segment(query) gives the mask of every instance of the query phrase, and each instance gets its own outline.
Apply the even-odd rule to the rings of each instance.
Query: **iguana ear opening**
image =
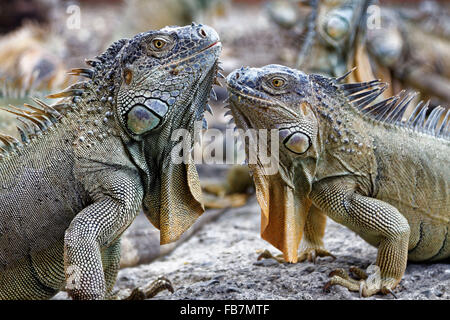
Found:
[[[262,171],[256,167],[252,168],[256,189],[256,193],[257,199],[261,208],[261,237],[283,252],[285,260],[292,263],[296,263],[298,258],[297,250],[299,246],[303,233],[304,225],[310,204],[306,203],[297,204],[294,194],[294,190],[284,182],[279,174],[271,175],[264,175]]]
[[[160,230],[160,244],[166,244],[178,240],[183,233],[192,226],[195,221],[204,211],[200,183],[196,168],[192,159],[187,163],[173,164],[170,160],[164,162],[161,174],[160,189],[153,192],[159,192],[159,195],[149,195],[150,199],[146,199],[148,203],[151,207],[145,213],[153,225]]]

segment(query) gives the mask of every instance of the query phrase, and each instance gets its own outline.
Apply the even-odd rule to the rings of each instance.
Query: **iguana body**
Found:
[[[173,242],[188,228],[203,211],[198,176],[192,163],[172,164],[170,152],[174,144],[170,138],[173,129],[182,128],[193,131],[193,122],[202,117],[217,70],[217,61],[221,46],[216,31],[206,26],[192,24],[187,27],[169,27],[140,34],[131,39],[123,39],[115,43],[103,54],[88,62],[94,69],[76,69],[72,72],[89,78],[52,97],[64,97],[59,104],[49,107],[37,100],[40,109],[30,106],[27,112],[10,110],[20,115],[22,143],[8,136],[0,136],[4,144],[0,168],[0,299],[37,299],[50,298],[66,286],[73,299],[100,299],[108,296],[115,282],[120,260],[120,237],[136,216],[142,206],[149,220],[161,231],[161,243]]]
[[[322,238],[324,234],[326,216],[348,227],[378,249],[376,267],[372,266],[367,270],[374,273],[369,276],[357,268],[352,270],[364,280],[359,282],[350,278],[343,270],[337,270],[328,285],[339,284],[368,296],[380,292],[391,292],[402,278],[408,259],[415,261],[436,261],[450,257],[450,243],[449,234],[450,220],[449,111],[440,107],[436,108],[426,117],[427,105],[419,104],[409,119],[402,120],[402,115],[414,95],[396,96],[375,104],[371,103],[384,91],[386,85],[376,80],[365,83],[339,84],[343,77],[337,79],[305,74],[300,71],[277,65],[270,65],[259,69],[248,68],[237,70],[228,76],[227,81],[230,94],[230,107],[238,128],[278,129],[280,137],[279,173],[265,176],[262,166],[255,164],[251,165],[262,211],[262,236],[282,251],[287,261],[296,262],[298,245],[303,236],[301,259],[330,255],[324,248]]]

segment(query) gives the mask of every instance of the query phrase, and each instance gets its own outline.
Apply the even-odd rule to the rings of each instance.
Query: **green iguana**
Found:
[[[438,106],[427,115],[428,105],[420,103],[408,119],[402,119],[402,115],[414,95],[404,93],[379,102],[374,101],[387,86],[376,79],[369,82],[344,84],[340,83],[350,72],[340,78],[329,78],[317,75],[311,75],[279,65],[270,65],[260,68],[242,68],[231,73],[227,78],[231,113],[240,129],[277,129],[279,133],[279,171],[268,176],[260,163],[250,164],[257,190],[257,197],[262,210],[261,234],[264,238],[284,253],[284,258],[289,262],[330,255],[324,248],[322,240],[327,216],[349,228],[378,249],[376,264],[369,267],[367,273],[357,268],[351,269],[362,281],[352,280],[342,268],[336,271],[326,287],[337,284],[367,296],[379,293],[392,293],[404,274],[407,261],[436,261],[450,257],[450,168],[449,157],[450,147],[449,122],[450,111]],[[303,236],[303,249],[298,257],[297,249]]]
[[[0,135],[2,143],[0,165],[0,299],[39,299],[50,298],[65,287],[73,299],[101,299],[109,296],[116,280],[120,256],[120,237],[143,207],[144,212],[153,225],[160,229],[160,242],[164,244],[176,240],[203,212],[200,184],[194,162],[173,164],[171,151],[177,141],[171,141],[171,132],[179,127],[193,132],[195,120],[202,120],[212,86],[218,74],[218,62],[221,46],[218,34],[208,26],[194,24],[184,27],[167,27],[157,31],[150,31],[114,43],[102,54],[86,62],[92,69],[74,69],[71,73],[89,78],[49,97],[62,99],[51,107],[36,99],[37,106],[27,105],[27,112],[10,106],[9,111],[19,116],[22,142],[5,135]]]

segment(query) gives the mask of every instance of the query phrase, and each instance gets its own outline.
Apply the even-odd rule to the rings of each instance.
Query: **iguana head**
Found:
[[[257,197],[262,209],[261,236],[283,252],[287,261],[295,262],[297,258],[297,250],[302,234],[304,219],[309,207],[307,196],[310,190],[313,171],[318,152],[317,140],[318,136],[318,123],[315,113],[312,108],[311,81],[310,77],[300,71],[277,65],[270,65],[260,68],[242,68],[231,73],[227,78],[230,107],[237,126],[242,129],[279,129],[279,172],[274,175],[266,175],[263,169],[257,165],[251,165],[257,191]]]
[[[306,158],[315,154],[315,145],[318,129],[317,119],[311,107],[311,88],[309,76],[298,70],[279,65],[270,65],[260,68],[242,68],[231,73],[227,78],[230,106],[237,126],[244,129],[279,129],[282,172],[279,172],[285,179],[289,179],[289,169],[295,159]]]
[[[206,105],[217,72],[216,65],[221,49],[219,37],[215,30],[207,26],[194,24],[186,27],[169,27],[156,31],[150,31],[138,35],[129,41],[120,54],[120,82],[117,94],[116,112],[118,119],[131,138],[138,141],[149,140],[152,135],[156,135],[166,127],[174,127],[189,128],[191,119],[203,119],[203,111]]]
[[[194,122],[202,119],[217,72],[217,64],[221,49],[219,37],[215,30],[205,25],[192,24],[184,27],[167,27],[160,30],[142,33],[127,41],[121,49],[117,57],[118,63],[115,76],[115,116],[123,131],[122,135],[132,158],[142,170],[146,191],[143,205],[144,211],[149,219],[161,232],[161,244],[176,240],[195,220],[203,211],[199,181],[196,169],[192,159],[180,164],[174,164],[171,152],[177,142],[170,139],[175,129],[185,129],[193,136]]]

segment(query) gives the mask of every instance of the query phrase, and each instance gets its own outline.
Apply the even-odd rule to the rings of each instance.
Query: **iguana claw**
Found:
[[[386,287],[383,288],[388,291],[395,299],[399,299],[397,297],[392,290]]]
[[[323,257],[330,256],[335,261],[336,257],[325,249],[317,248],[308,248],[304,250],[303,250],[299,253],[298,262],[302,262],[306,260],[310,262],[316,263],[317,258],[319,257]]]
[[[268,250],[266,249],[259,255],[257,259],[258,261],[264,259],[273,259],[280,263],[282,263],[286,262],[281,254],[276,256],[272,255],[272,253]]]
[[[357,267],[351,267],[350,272],[354,274],[359,280],[353,279],[342,269],[337,269],[331,272],[330,275],[331,279],[325,284],[324,289],[325,292],[329,292],[329,288],[334,285],[341,285],[351,291],[358,291],[361,297],[368,297],[378,293],[385,294],[389,293],[396,297],[392,290],[395,280],[391,279],[382,279],[380,269],[377,265],[372,265],[367,268],[367,272]]]
[[[122,300],[141,300],[153,298],[155,296],[160,292],[164,290],[169,290],[172,294],[174,291],[171,281],[164,277],[159,277],[159,278],[143,288],[137,287],[132,292],[128,297]]]
[[[329,256],[333,258],[334,261],[337,258],[332,254],[327,251],[328,250],[317,248],[309,248],[299,252],[298,258],[298,262],[303,262],[307,260],[310,262],[316,263],[317,257],[324,257]],[[257,260],[265,259],[269,259],[271,258],[279,262],[279,263],[283,263],[286,262],[282,254],[274,256],[271,252],[266,249],[258,256]]]

